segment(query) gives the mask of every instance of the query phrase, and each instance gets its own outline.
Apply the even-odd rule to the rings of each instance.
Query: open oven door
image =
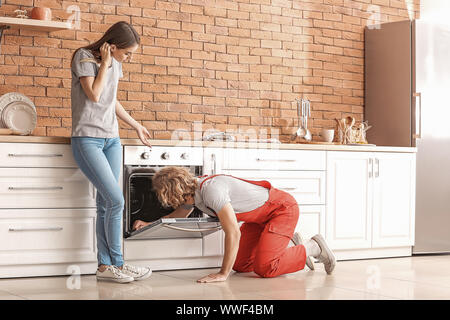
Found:
[[[183,238],[202,238],[221,229],[220,221],[216,218],[210,217],[202,217],[200,218],[164,218],[157,220],[145,227],[135,231],[129,232],[125,239],[129,240],[166,239]]]

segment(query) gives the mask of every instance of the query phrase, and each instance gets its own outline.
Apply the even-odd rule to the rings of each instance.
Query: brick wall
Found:
[[[312,117],[309,124],[315,139],[322,128],[336,128],[334,119],[353,114],[359,122],[363,119],[364,97],[364,53],[363,30],[366,25],[379,20],[383,22],[409,19],[419,16],[420,0],[180,0],[165,1],[144,0],[4,0],[0,10],[0,16],[13,16],[13,10],[44,6],[52,8],[54,20],[66,20],[71,14],[66,9],[75,4],[81,9],[81,29],[54,32],[50,34],[24,30],[8,30],[4,32],[0,55],[0,94],[15,91],[25,94],[33,100],[38,112],[38,126],[33,134],[47,136],[70,136],[71,119],[70,100],[70,59],[74,50],[98,39],[109,26],[118,21],[126,21],[132,24],[141,36],[141,46],[131,62],[123,64],[124,76],[119,85],[118,99],[137,121],[141,121],[149,130],[154,139],[170,139],[175,132],[194,137],[193,130],[204,131],[213,128],[234,133],[243,138],[254,132],[258,137],[277,137],[286,142],[298,126],[294,99],[300,97],[311,99]],[[136,133],[121,121],[121,138],[136,137]]]

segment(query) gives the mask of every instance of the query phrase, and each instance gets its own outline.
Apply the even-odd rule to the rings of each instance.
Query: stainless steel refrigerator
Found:
[[[418,147],[417,157],[415,244],[413,248],[413,254],[434,253],[450,253],[450,65],[450,27],[430,21],[414,20],[388,23],[367,27],[365,31],[365,119],[373,126],[367,133],[368,142],[384,146]]]

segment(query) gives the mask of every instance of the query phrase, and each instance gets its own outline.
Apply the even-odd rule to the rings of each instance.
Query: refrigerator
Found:
[[[414,20],[388,23],[366,27],[365,32],[365,106],[364,117],[372,127],[367,133],[368,142],[381,146],[417,147],[415,243],[412,254],[450,253],[450,69],[450,26],[428,21]]]

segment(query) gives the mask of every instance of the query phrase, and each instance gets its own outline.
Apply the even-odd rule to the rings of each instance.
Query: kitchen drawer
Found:
[[[83,174],[79,169],[71,168],[0,168],[0,208],[83,208],[96,207],[95,198],[95,188]]]
[[[273,149],[224,149],[224,155],[222,169],[243,169],[258,170],[262,169],[267,170],[326,170],[326,151],[285,150]]]
[[[45,263],[85,262],[96,261],[95,229],[96,209],[7,209],[0,211],[0,265],[40,264]]]
[[[185,238],[187,239],[142,240],[124,240],[124,260],[148,260],[172,258],[176,259],[181,258],[187,258],[202,257],[202,238]]]
[[[71,145],[61,144],[46,144],[24,143],[0,143],[0,167],[64,167],[77,168],[78,166],[75,161],[72,154]]]
[[[222,173],[232,175],[236,177],[252,180],[268,180],[272,185],[274,187],[287,192],[293,196],[300,205],[314,205],[325,204],[325,192],[326,188],[325,183],[326,176],[325,171],[277,171],[235,170],[222,170]]]

